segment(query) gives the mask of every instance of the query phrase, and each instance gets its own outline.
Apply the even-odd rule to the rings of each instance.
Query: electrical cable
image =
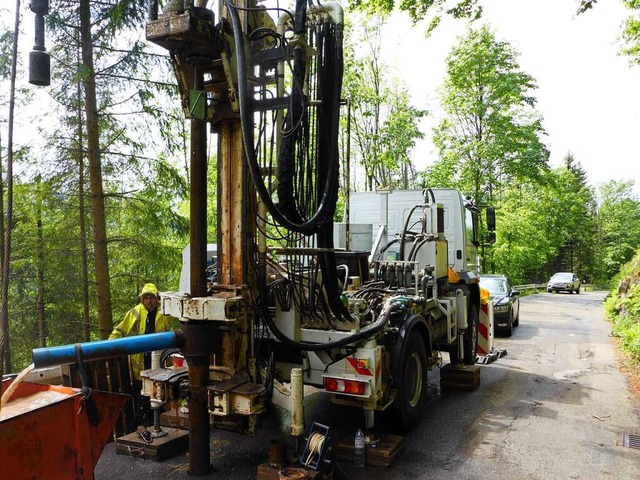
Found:
[[[315,456],[320,457],[326,438],[325,436],[318,432],[313,432],[309,438],[307,446],[309,453],[305,462],[305,467],[308,467],[312,460]]]

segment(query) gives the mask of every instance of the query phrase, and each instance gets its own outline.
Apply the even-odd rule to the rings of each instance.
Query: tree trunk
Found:
[[[0,316],[0,361],[4,368],[0,367],[0,375],[4,372],[10,373],[12,369],[11,352],[9,338],[8,298],[9,282],[9,270],[13,208],[13,136],[15,101],[15,94],[19,30],[20,22],[20,0],[16,0],[15,23],[12,52],[8,127],[7,166],[7,193],[4,250],[3,248],[2,295],[2,300]]]
[[[4,255],[5,245],[3,232],[5,231],[4,200],[4,193],[5,193],[3,177],[3,164],[1,134],[0,137],[0,281],[0,285],[3,285],[4,271]],[[0,310],[0,379],[4,372],[3,367],[5,355],[5,352],[9,347],[8,341],[9,337],[8,321],[5,323],[5,319]]]
[[[91,33],[90,0],[80,0],[80,29],[82,48],[82,60],[87,73],[84,79],[85,107],[87,133],[90,190],[92,213],[93,236],[97,301],[99,338],[107,339],[113,327],[111,304],[105,213],[101,166],[101,156],[99,140],[99,128],[96,95],[95,73],[93,61],[93,53]]]
[[[81,94],[81,85],[79,82],[77,86],[78,94],[78,107],[77,118],[78,122],[77,137],[78,186],[79,200],[79,217],[81,260],[82,284],[82,302],[83,306],[82,323],[83,340],[87,343],[90,339],[91,329],[91,324],[89,316],[89,287],[88,264],[88,253],[86,223],[85,193],[84,158],[84,148]]]
[[[82,84],[79,80],[76,85],[77,95],[77,111],[76,116],[77,120],[76,159],[78,167],[78,192],[79,200],[78,207],[80,238],[80,252],[82,283],[81,287],[82,293],[82,338],[84,342],[90,341],[91,337],[90,305],[89,288],[89,275],[88,252],[86,224],[85,187],[85,170],[84,139],[82,109],[83,105],[82,98]],[[78,64],[81,64],[81,43],[79,37],[77,42],[78,48],[77,52]]]
[[[39,338],[39,347],[46,347],[46,338],[47,334],[45,314],[45,293],[44,270],[44,246],[43,235],[42,212],[42,203],[41,178],[39,174],[36,179],[36,205],[37,239],[37,256],[38,260],[37,265],[37,314]]]

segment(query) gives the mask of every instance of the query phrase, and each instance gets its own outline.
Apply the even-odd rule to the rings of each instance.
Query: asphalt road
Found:
[[[495,347],[507,349],[508,355],[489,365],[482,366],[480,388],[473,392],[440,395],[438,371],[431,373],[429,383],[430,397],[424,417],[418,426],[406,436],[404,452],[391,468],[369,467],[357,470],[351,462],[340,462],[339,467],[348,479],[475,479],[640,479],[640,451],[615,445],[621,432],[640,435],[640,403],[620,372],[602,306],[604,292],[589,292],[578,295],[543,293],[522,298],[520,324],[511,338],[495,338]],[[269,440],[278,437],[278,418],[265,417],[263,427],[254,439],[218,431],[213,432],[211,448],[214,472],[202,478],[221,479],[255,478],[257,465],[266,460]],[[134,478],[194,478],[187,475],[188,459],[184,455],[162,463],[116,455],[111,443],[106,448],[94,473],[97,480]],[[353,409],[331,406],[322,394],[307,400],[305,415],[307,422],[318,421],[330,425],[337,436],[352,432],[361,420]],[[393,432],[393,422],[377,417],[377,426],[381,432]]]

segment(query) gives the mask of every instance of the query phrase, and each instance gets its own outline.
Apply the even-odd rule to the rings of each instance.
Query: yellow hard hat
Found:
[[[140,291],[140,293],[139,297],[141,298],[145,295],[147,294],[151,294],[155,296],[156,297],[158,297],[158,291],[156,286],[152,283],[148,283],[143,286],[141,293]]]

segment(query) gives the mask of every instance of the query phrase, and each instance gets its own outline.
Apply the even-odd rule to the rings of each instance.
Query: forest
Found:
[[[2,296],[0,315],[0,372],[16,372],[29,364],[32,348],[107,338],[113,326],[134,303],[143,284],[153,282],[162,290],[177,290],[184,248],[188,243],[189,130],[178,96],[169,57],[145,41],[146,2],[131,0],[51,0],[47,18],[47,47],[51,55],[51,85],[45,89],[27,84],[27,68],[19,61],[32,42],[19,33],[33,17],[27,1],[15,0],[15,18],[2,6],[0,12],[0,82],[5,93],[0,100],[0,208]],[[605,289],[617,284],[621,268],[640,251],[640,203],[633,182],[611,181],[593,187],[579,161],[569,150],[559,168],[550,166],[543,119],[536,109],[536,78],[519,68],[518,54],[506,39],[497,38],[489,24],[473,21],[446,58],[446,78],[438,95],[442,114],[431,134],[439,159],[424,169],[417,168],[413,152],[417,140],[425,136],[420,120],[432,114],[417,107],[403,81],[389,74],[380,53],[381,29],[394,2],[353,0],[345,29],[345,66],[341,126],[341,203],[347,191],[370,190],[383,186],[398,188],[455,187],[482,205],[496,206],[497,244],[485,251],[482,265],[487,273],[507,273],[516,284],[541,283],[557,270],[573,270],[584,281]],[[436,11],[429,28],[436,28],[443,14],[465,21],[481,18],[480,0],[445,1],[413,0],[400,5],[414,20]],[[630,18],[623,28],[624,50],[633,63],[640,63],[640,1],[627,0]],[[209,242],[216,243],[216,168],[215,135],[210,134],[208,160],[210,206],[207,219]],[[590,15],[596,1],[576,1],[576,9]],[[17,109],[21,114],[21,129],[14,127]]]

